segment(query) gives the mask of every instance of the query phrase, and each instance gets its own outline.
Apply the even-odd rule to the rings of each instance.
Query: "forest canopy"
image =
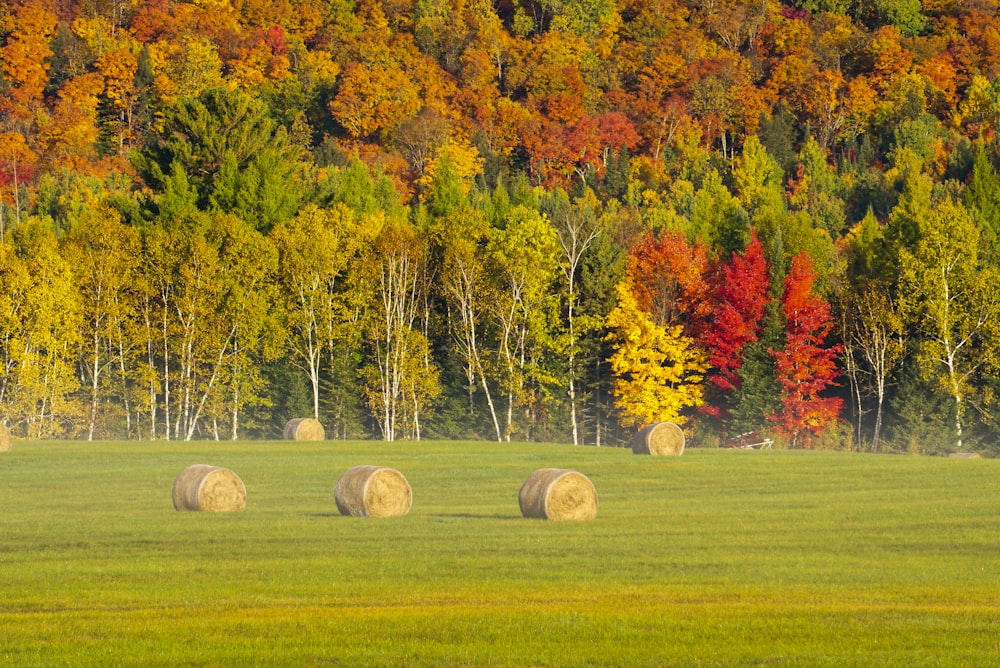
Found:
[[[891,0],[622,0],[12,0],[0,6],[0,420],[21,438],[276,438],[290,417],[316,416],[332,438],[469,438],[621,444],[652,420],[681,423],[695,445],[716,446],[751,432],[789,446],[942,453],[966,449],[998,454],[1000,374],[1000,3]]]

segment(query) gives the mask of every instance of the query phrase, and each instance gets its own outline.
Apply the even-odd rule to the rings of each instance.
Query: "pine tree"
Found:
[[[986,239],[990,257],[995,263],[1000,257],[1000,176],[990,160],[984,148],[981,144],[976,153],[972,174],[965,193],[965,205],[976,220]]]

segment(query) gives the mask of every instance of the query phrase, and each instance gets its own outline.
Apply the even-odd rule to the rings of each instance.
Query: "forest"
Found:
[[[487,439],[621,446],[650,421],[683,425],[692,446],[717,447],[749,434],[786,447],[939,454],[964,450],[999,455],[1000,412],[1000,4],[995,0],[379,0],[9,0],[0,6],[0,420],[19,438],[130,439],[275,438],[291,417],[315,416],[333,439]]]

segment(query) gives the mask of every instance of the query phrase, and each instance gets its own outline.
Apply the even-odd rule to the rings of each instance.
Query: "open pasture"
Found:
[[[304,442],[91,443],[19,442],[0,458],[0,666],[366,665],[373,666],[1000,666],[1000,461],[782,451],[687,450],[682,457],[635,456],[629,450],[535,444]],[[534,469],[559,466],[581,472],[592,481],[600,498],[596,520],[563,522],[523,519],[518,508],[518,488]],[[340,515],[332,494],[340,473],[359,464],[387,465],[404,473],[413,489],[412,509],[405,517],[362,519]],[[197,462],[235,470],[247,487],[246,510],[236,513],[175,512],[170,488],[179,472]]]

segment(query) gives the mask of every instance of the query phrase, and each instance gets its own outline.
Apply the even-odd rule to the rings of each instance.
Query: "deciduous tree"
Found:
[[[128,374],[137,364],[136,343],[131,335],[137,315],[132,289],[141,256],[141,242],[136,230],[123,224],[118,213],[105,207],[89,208],[65,237],[63,254],[75,267],[76,284],[82,303],[82,324],[79,368],[89,394],[87,422],[84,431],[88,441],[99,435],[106,438],[123,434],[110,431],[106,425],[113,425],[124,415],[126,426],[124,435],[131,436],[130,427],[134,407],[128,385],[132,380]],[[105,423],[104,429],[99,431],[99,423]]]
[[[725,397],[739,388],[741,381],[738,372],[743,362],[742,355],[746,345],[758,339],[767,302],[770,279],[761,242],[752,232],[750,242],[742,253],[734,253],[729,260],[721,264],[712,274],[711,291],[712,312],[710,325],[704,327],[700,338],[707,353],[707,362],[711,366],[706,378]],[[724,405],[705,405],[705,412],[722,417],[728,413]]]
[[[834,385],[838,374],[835,359],[840,350],[839,344],[830,345],[826,341],[833,327],[829,304],[814,292],[815,275],[811,260],[806,253],[800,253],[793,261],[785,280],[782,309],[786,321],[785,344],[782,349],[768,351],[775,358],[777,379],[782,391],[780,411],[770,416],[780,432],[789,438],[794,446],[801,441],[807,447],[811,445],[812,437],[824,433],[837,421],[842,403],[840,397],[822,396],[823,392]]]
[[[684,335],[682,325],[659,325],[640,306],[632,291],[630,283],[626,281],[618,285],[618,305],[608,314],[607,323],[615,351],[609,360],[615,380],[614,391],[622,425],[639,427],[653,422],[666,421],[683,424],[689,419],[686,410],[700,406],[703,401],[703,376],[708,368],[703,353],[696,348],[692,339]]]
[[[964,445],[967,403],[974,392],[975,373],[993,362],[997,353],[996,337],[1000,316],[1000,295],[996,289],[1000,278],[995,267],[984,267],[979,258],[979,233],[967,210],[959,203],[946,199],[920,224],[920,237],[913,250],[902,249],[898,255],[901,270],[899,305],[904,316],[920,338],[917,359],[926,378],[937,380],[938,386],[950,396],[954,404],[954,448],[960,451]]]

